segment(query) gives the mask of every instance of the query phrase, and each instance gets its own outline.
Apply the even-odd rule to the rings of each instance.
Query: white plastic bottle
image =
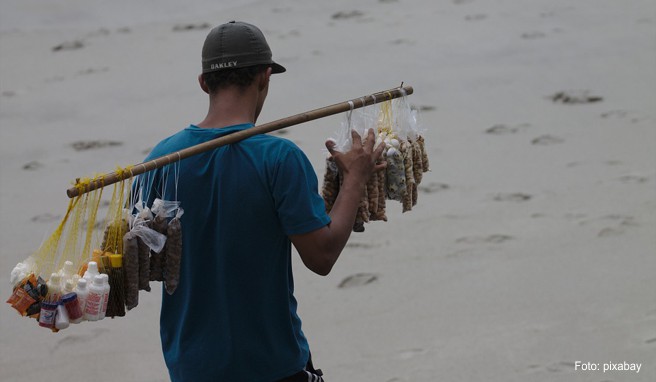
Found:
[[[103,283],[103,297],[99,319],[105,319],[108,304],[110,289],[109,280],[109,276],[106,274],[101,274],[100,276],[102,277]]]
[[[69,279],[65,281],[65,283],[64,287],[62,291],[62,296],[67,294],[73,292],[75,288],[75,282],[71,279]]]
[[[55,328],[60,330],[65,329],[69,327],[69,317],[65,308],[63,304],[60,303],[57,307],[57,312],[55,320]]]
[[[87,287],[87,279],[82,278],[77,281],[77,286],[75,289],[80,306],[80,310],[84,313],[81,317],[77,319],[72,321],[74,323],[78,323],[85,319],[86,313],[86,303],[89,291]]]
[[[46,283],[48,290],[48,295],[47,299],[50,301],[55,302],[59,300],[62,294],[61,279],[60,275],[56,273],[52,273],[50,278]]]
[[[64,283],[71,278],[75,271],[73,263],[70,261],[65,261],[63,268],[59,271],[59,273]]]
[[[88,288],[88,295],[86,300],[85,313],[85,318],[90,321],[96,321],[100,319],[100,314],[102,306],[103,300],[104,289],[102,276],[97,275],[93,277],[93,282]]]
[[[97,262],[93,261],[89,261],[87,269],[85,272],[83,276],[83,278],[87,280],[87,287],[91,287],[93,283],[95,275],[99,275],[98,266]]]

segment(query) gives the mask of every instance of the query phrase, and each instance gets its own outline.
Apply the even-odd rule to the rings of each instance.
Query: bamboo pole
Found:
[[[414,89],[410,86],[400,86],[400,87],[387,90],[328,106],[298,114],[236,132],[169,154],[129,167],[131,169],[120,173],[112,172],[96,177],[82,187],[72,187],[67,190],[68,197],[72,198],[99,188],[116,183],[130,176],[135,176],[164,166],[197,154],[240,141],[255,135],[267,133],[284,128],[355,109],[367,106],[412,94]]]

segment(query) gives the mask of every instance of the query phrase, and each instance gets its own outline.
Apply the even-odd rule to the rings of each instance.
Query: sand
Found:
[[[317,366],[324,370],[328,381],[653,381],[656,377],[656,128],[656,4],[652,1],[564,0],[344,1],[243,1],[221,6],[220,2],[132,1],[94,2],[21,0],[0,2],[0,296],[10,297],[9,275],[11,267],[34,252],[66,210],[65,190],[73,179],[139,162],[157,141],[204,117],[207,103],[196,82],[201,46],[209,26],[233,19],[249,21],[262,27],[278,60],[289,72],[274,77],[260,123],[400,85],[402,81],[416,89],[410,100],[420,110],[433,169],[423,177],[417,208],[407,214],[391,206],[388,221],[368,224],[364,233],[354,235],[329,277],[317,277],[295,260],[296,290],[300,312]],[[153,282],[153,293],[141,293],[139,306],[122,319],[82,324],[54,335],[5,305],[0,310],[0,381],[48,380],[53,381],[167,381],[168,377],[159,346],[158,322],[161,287]],[[306,151],[321,179],[323,172],[323,141],[339,127],[342,115],[287,129],[284,135]],[[605,363],[641,363],[641,371],[601,371]],[[587,363],[598,364],[600,371],[580,370]]]

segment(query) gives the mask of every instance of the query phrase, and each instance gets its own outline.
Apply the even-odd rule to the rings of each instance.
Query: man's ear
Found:
[[[269,67],[263,72],[263,74],[260,78],[258,89],[261,91],[265,89],[269,82],[271,74],[272,74],[272,69],[273,68]]]
[[[208,87],[204,80],[203,74],[200,74],[198,77],[199,84],[201,88],[205,93],[210,94],[209,88]]]

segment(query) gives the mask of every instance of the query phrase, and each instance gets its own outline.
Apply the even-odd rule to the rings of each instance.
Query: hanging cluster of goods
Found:
[[[10,281],[13,287],[13,291],[7,302],[23,316],[36,319],[39,326],[48,328],[55,332],[85,321],[98,321],[108,317],[121,317],[138,305],[140,290],[150,291],[150,281],[162,281],[165,289],[171,295],[178,285],[182,245],[182,229],[180,221],[183,211],[177,201],[165,201],[145,194],[142,187],[138,187],[140,177],[132,178],[130,168],[116,170],[122,180],[114,184],[110,201],[101,204],[103,187],[90,191],[86,188],[99,178],[79,180],[75,186],[81,192],[69,204],[65,215],[54,231],[35,253],[16,265],[11,272]],[[99,211],[107,207],[105,219],[98,219]]]
[[[351,143],[351,129],[359,130],[361,135],[370,128],[376,129],[378,144],[385,144],[384,158],[387,163],[386,170],[376,173],[367,184],[365,195],[360,203],[354,231],[364,231],[364,222],[386,219],[386,199],[402,202],[403,211],[410,211],[417,202],[417,188],[429,166],[422,133],[417,124],[416,111],[410,109],[405,96],[413,92],[412,87],[399,87],[342,103],[311,111],[223,137],[164,156],[132,167],[120,168],[114,172],[90,179],[81,179],[67,192],[71,199],[65,214],[53,232],[31,256],[16,265],[11,272],[12,293],[7,302],[23,316],[35,319],[39,325],[56,332],[83,321],[98,321],[108,317],[121,317],[138,305],[140,291],[151,291],[150,282],[162,282],[164,290],[173,295],[179,283],[182,248],[182,208],[176,198],[180,159],[257,135],[345,111],[350,106],[347,121],[338,132],[335,140],[339,151],[349,150]],[[342,177],[333,159],[328,158],[322,193],[329,213],[337,197]],[[103,201],[103,190],[113,184],[113,191],[109,201]],[[99,211],[106,208],[104,219],[99,219]],[[354,104],[363,110],[353,114]],[[158,195],[165,195],[174,200],[162,200]]]
[[[425,145],[425,140],[417,120],[417,111],[411,108],[404,97],[349,112],[345,121],[333,139],[338,151],[344,152],[351,147],[351,129],[355,130],[364,138],[368,129],[374,129],[377,135],[376,147],[381,144],[385,145],[382,157],[386,163],[386,169],[373,174],[367,183],[364,195],[360,202],[353,231],[364,232],[364,224],[372,221],[387,221],[386,208],[386,200],[401,202],[403,212],[411,211],[418,201],[418,187],[422,180],[424,172],[429,171],[429,161]],[[336,200],[342,181],[342,175],[332,156],[327,156],[326,161],[326,168],[323,182],[322,193],[325,203],[326,210],[330,212]]]

